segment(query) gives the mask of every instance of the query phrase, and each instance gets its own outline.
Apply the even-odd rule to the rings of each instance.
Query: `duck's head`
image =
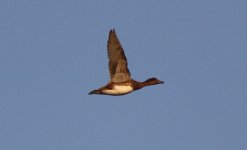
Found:
[[[150,78],[143,82],[144,84],[149,85],[162,84],[164,84],[164,81],[162,81],[154,77]]]

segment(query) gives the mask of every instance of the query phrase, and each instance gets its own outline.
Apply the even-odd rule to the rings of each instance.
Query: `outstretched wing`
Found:
[[[108,52],[109,64],[109,69],[110,77],[112,82],[123,82],[129,80],[131,75],[129,71],[128,66],[127,59],[124,53],[124,51],[120,43],[116,34],[115,30],[113,29],[114,30],[110,30],[109,35],[107,48]]]

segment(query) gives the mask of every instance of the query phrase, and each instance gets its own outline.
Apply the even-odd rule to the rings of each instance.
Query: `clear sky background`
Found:
[[[247,150],[247,1],[241,0],[143,0],[136,1],[132,0],[67,0],[0,0],[0,150],[7,150]],[[109,80],[106,48],[108,33],[111,28],[115,28],[129,62],[129,68],[134,79],[141,81],[153,76],[166,81],[165,85],[159,85],[145,88],[125,96],[116,97],[108,96],[88,95],[88,92],[106,84]]]

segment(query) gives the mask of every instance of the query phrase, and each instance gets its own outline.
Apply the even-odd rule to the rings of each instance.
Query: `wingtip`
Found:
[[[110,33],[115,32],[115,28],[112,28],[110,31]]]
[[[114,28],[110,30],[109,34],[109,38],[113,36],[113,37],[116,36],[116,32]]]

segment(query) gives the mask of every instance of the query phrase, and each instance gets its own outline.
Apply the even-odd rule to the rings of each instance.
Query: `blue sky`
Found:
[[[98,149],[105,150],[161,150],[165,149],[174,150],[208,150],[212,149],[237,150],[243,150],[247,149],[247,58],[247,2],[243,0],[158,0],[154,1],[144,0],[140,1],[126,0],[119,1],[109,0],[104,1],[98,0],[44,0],[40,1],[32,0],[1,0],[0,5],[0,69],[0,150],[94,150]],[[159,85],[145,88],[128,95],[118,97],[106,96],[88,95],[89,91],[104,85],[108,82],[109,78],[108,72],[106,46],[109,30],[115,28],[129,62],[129,68],[134,79],[141,81],[153,76],[166,81],[165,85]]]

